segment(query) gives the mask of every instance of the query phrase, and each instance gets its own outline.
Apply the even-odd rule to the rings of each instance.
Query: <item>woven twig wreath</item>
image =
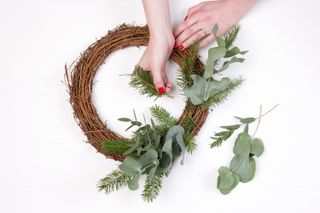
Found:
[[[91,45],[81,54],[79,59],[74,62],[70,68],[65,67],[65,79],[70,97],[70,103],[73,108],[75,120],[87,137],[90,144],[99,152],[103,154],[108,158],[116,160],[123,160],[125,156],[117,154],[106,153],[101,147],[101,141],[113,139],[116,140],[126,139],[126,138],[112,131],[100,118],[92,101],[92,90],[94,77],[101,64],[103,64],[108,55],[117,50],[133,46],[144,46],[148,44],[149,38],[148,26],[131,26],[123,24],[110,31],[106,35],[95,42]],[[187,104],[181,115],[177,121],[177,124],[181,124],[186,115],[191,116],[195,123],[195,127],[191,132],[192,137],[196,135],[206,120],[208,113],[208,108],[204,108],[196,105],[191,111],[186,109]],[[174,62],[181,66],[183,59],[191,54],[191,49],[187,49],[181,52],[174,49],[170,57]],[[195,72],[200,73],[203,68],[203,64],[197,55],[195,67]]]

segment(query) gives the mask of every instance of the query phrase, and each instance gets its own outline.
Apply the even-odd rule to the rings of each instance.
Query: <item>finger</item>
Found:
[[[197,22],[197,17],[195,16],[190,16],[192,17],[189,16],[187,20],[184,21],[175,29],[173,35],[174,33],[174,37],[176,37],[180,35],[185,29],[191,26]]]
[[[200,48],[204,47],[208,45],[212,42],[214,41],[214,36],[215,35],[211,34],[201,40],[199,45],[199,49]]]
[[[204,2],[202,2],[194,6],[189,8],[187,14],[186,18],[187,17],[191,17],[196,11],[202,7]]]
[[[145,59],[147,59],[146,55],[147,49],[146,49],[143,54],[138,63],[136,64],[139,66],[143,68],[144,70],[149,71],[150,71],[150,69],[148,61]]]
[[[166,92],[170,92],[172,87],[172,85],[169,81],[167,76],[166,71],[162,71],[162,78],[166,88],[165,89]]]
[[[181,45],[185,48],[189,47],[193,42],[200,40],[207,37],[209,35],[206,35],[203,31],[199,30],[199,31],[195,33],[189,38],[184,41]]]
[[[187,28],[177,37],[176,38],[176,46],[178,46],[181,51],[180,45],[182,45],[182,49],[186,49],[185,48],[182,44],[183,42],[199,31],[201,28],[200,24],[195,24]]]
[[[153,78],[153,82],[159,93],[161,94],[165,92],[164,82],[163,82],[161,70],[159,69],[154,69],[150,72],[152,72]]]

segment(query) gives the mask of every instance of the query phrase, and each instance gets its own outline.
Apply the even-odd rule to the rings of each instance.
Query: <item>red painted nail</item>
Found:
[[[184,22],[187,18],[187,15],[184,19]]]
[[[163,87],[159,87],[158,90],[160,94],[163,94],[164,92],[164,88]]]
[[[181,52],[184,48],[184,46],[183,45],[179,45],[178,48]]]

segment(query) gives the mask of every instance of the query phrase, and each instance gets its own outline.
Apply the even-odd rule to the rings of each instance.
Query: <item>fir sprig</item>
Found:
[[[148,95],[149,97],[156,96],[158,97],[162,95],[159,93],[158,92],[153,82],[153,78],[150,72],[149,72],[145,70],[141,67],[137,65],[136,65],[133,72],[130,75],[130,80],[129,85],[134,88],[138,90],[141,95]]]
[[[141,195],[144,200],[148,202],[152,202],[159,194],[162,186],[162,182],[165,175],[161,174],[159,175],[157,175],[151,179],[150,176],[147,176],[147,179],[144,186],[144,189]]]
[[[119,169],[116,169],[98,182],[97,186],[99,191],[105,191],[105,193],[109,193],[127,186],[129,181],[133,178],[132,177],[126,174],[126,173]]]
[[[186,146],[187,151],[192,154],[193,151],[197,148],[197,144],[196,144],[194,136],[191,135],[191,133],[195,125],[195,122],[191,116],[187,115],[183,120],[181,125],[182,125],[185,130],[184,138]]]
[[[118,140],[110,139],[108,140],[104,140],[102,143],[102,149],[105,151],[109,153],[116,154],[122,154],[128,150],[130,146],[131,141],[127,140]]]
[[[190,55],[185,56],[183,60],[183,62],[179,69],[179,72],[177,72],[177,84],[181,90],[182,89],[189,88],[191,85],[192,87],[193,81],[191,77],[189,77],[193,74],[196,74],[196,68],[195,70],[196,60],[198,56],[199,45],[199,41],[194,41],[189,48],[190,48]]]
[[[228,32],[224,37],[225,43],[226,48],[228,49],[232,46],[235,41],[240,30],[240,26],[238,25],[234,25]]]
[[[158,105],[154,105],[156,106],[152,106],[150,109],[152,115],[160,124],[161,125],[168,127],[170,127],[176,124],[176,119],[172,116],[170,114],[167,110],[162,107]]]

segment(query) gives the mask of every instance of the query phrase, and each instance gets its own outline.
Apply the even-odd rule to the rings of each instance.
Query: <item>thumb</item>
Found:
[[[162,74],[160,73],[162,73],[160,69],[153,69],[152,72],[153,78],[153,82],[159,93],[161,94],[165,92],[164,83],[162,78]]]

